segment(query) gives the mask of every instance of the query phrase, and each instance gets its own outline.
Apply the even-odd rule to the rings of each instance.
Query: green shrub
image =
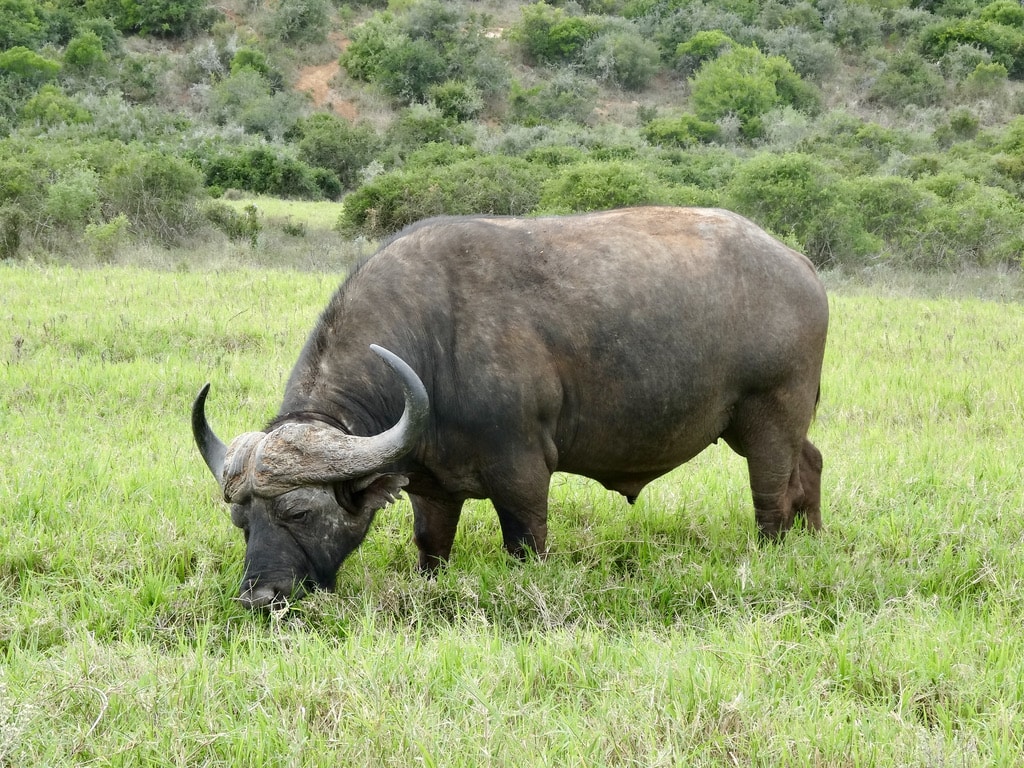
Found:
[[[694,115],[684,114],[676,117],[656,118],[647,123],[641,130],[642,135],[650,144],[668,147],[690,147],[697,144],[714,142],[719,136],[719,129],[714,123],[699,119]]]
[[[815,157],[797,153],[780,154],[760,154],[740,166],[724,191],[725,206],[751,218],[780,237],[794,237],[805,253],[818,265],[859,260],[875,243],[871,242],[857,220],[857,212],[850,204],[840,179]]]
[[[485,36],[481,18],[433,0],[418,0],[400,18],[389,12],[379,12],[351,32],[351,41],[338,60],[353,79],[376,84],[387,94],[403,104],[425,102],[432,89],[449,81],[472,83],[486,97],[501,94],[507,83],[507,65],[495,52],[495,42]]]
[[[586,69],[601,81],[621,87],[626,90],[637,91],[645,89],[659,67],[660,61],[659,51],[655,43],[646,39],[633,29],[617,29],[599,35],[586,44],[581,54],[581,58]]]
[[[59,62],[47,58],[27,48],[21,46],[17,46],[0,53],[0,72],[6,72],[27,83],[36,86],[55,79],[62,68]]]
[[[111,261],[117,252],[129,240],[131,225],[125,213],[121,213],[107,221],[88,223],[84,228],[83,239],[92,254],[101,259],[107,261]]]
[[[257,194],[268,194],[282,197],[304,199],[320,199],[324,193],[318,182],[315,171],[309,165],[266,148],[255,148],[216,156],[204,164],[205,185],[222,190],[231,188],[251,191]]]
[[[547,173],[546,169],[519,159],[492,155],[442,166],[423,166],[386,173],[378,176],[345,198],[343,210],[338,222],[338,229],[347,236],[383,237],[425,217],[442,214],[469,214],[480,213],[520,215],[533,211],[539,199],[541,184]]]
[[[62,90],[54,85],[48,84],[43,86],[26,102],[21,111],[22,120],[44,129],[60,125],[87,123],[92,121],[93,117],[90,111],[81,106],[78,102],[64,94]]]
[[[186,37],[208,29],[218,13],[203,0],[88,0],[90,16],[109,18],[122,31],[148,36],[167,37]]]
[[[975,46],[988,52],[994,61],[1006,67],[1010,77],[1017,79],[1024,77],[1024,29],[981,18],[965,18],[945,21],[929,27],[922,32],[920,43],[923,52],[934,59],[938,60],[957,47],[963,45]]]
[[[383,160],[389,165],[395,164],[421,146],[432,143],[437,143],[458,145],[470,143],[471,133],[467,127],[446,116],[434,105],[413,105],[401,111],[385,135],[384,145],[387,149]]]
[[[42,42],[45,35],[45,23],[39,12],[42,8],[42,4],[26,0],[4,0],[0,5],[0,50],[7,50],[18,47],[34,48]]]
[[[202,196],[202,176],[197,170],[183,160],[161,152],[134,151],[113,166],[103,179],[101,185],[103,212],[106,219],[111,220],[122,214],[126,216],[135,232],[166,244],[175,244],[194,232],[199,222],[197,205]]]
[[[526,60],[538,64],[554,64],[572,62],[581,54],[585,45],[602,31],[606,23],[602,18],[593,16],[569,16],[564,9],[552,7],[542,1],[521,8],[521,19],[513,28],[510,36],[519,46]]]
[[[567,70],[558,70],[553,77],[541,84],[526,88],[514,82],[509,99],[508,120],[526,126],[535,126],[554,121],[568,121],[584,125],[590,120],[597,101],[597,86]]]
[[[963,82],[963,91],[966,95],[976,98],[993,98],[1002,93],[1005,89],[1008,78],[1008,70],[1003,64],[996,62],[983,63],[978,64]]]
[[[679,44],[675,50],[675,65],[683,73],[689,75],[701,67],[705,62],[714,58],[723,52],[735,46],[736,42],[722,31],[717,29],[698,32],[685,42]]]
[[[374,80],[385,92],[405,104],[425,102],[430,87],[443,81],[447,75],[447,63],[439,50],[427,40],[400,36],[391,40],[381,55],[378,69]]]
[[[429,101],[447,118],[460,122],[472,120],[483,111],[484,103],[480,89],[471,83],[455,80],[448,80],[443,83],[432,85],[428,91]]]
[[[924,60],[914,52],[904,51],[893,56],[867,93],[869,101],[891,107],[901,107],[907,105],[929,106],[938,103],[943,97],[945,90],[945,82],[935,67]]]
[[[66,229],[79,229],[99,214],[100,200],[99,188],[100,182],[99,174],[93,169],[82,164],[76,167],[62,169],[59,176],[47,187],[44,210],[47,220],[56,226]]]
[[[105,70],[109,62],[103,46],[103,42],[98,34],[90,30],[86,30],[68,42],[64,53],[63,62],[66,69],[76,73],[101,72]]]
[[[0,206],[0,259],[12,259],[17,256],[21,246],[21,236],[25,217],[22,211],[17,205],[8,203]]]
[[[330,5],[328,0],[280,0],[268,21],[267,30],[271,37],[283,43],[296,44],[320,43],[326,40],[330,18]]]
[[[298,136],[297,143],[299,158],[312,167],[325,169],[334,173],[343,188],[350,189],[357,184],[360,171],[370,163],[380,146],[380,140],[372,128],[362,125],[354,125],[341,118],[329,113],[318,113],[298,121],[293,132]]]
[[[251,204],[245,206],[244,211],[240,213],[232,207],[224,203],[214,201],[205,206],[203,213],[207,221],[232,241],[248,241],[251,247],[255,248],[262,230],[262,225],[259,219],[257,207]]]
[[[668,190],[639,164],[619,162],[601,162],[589,161],[562,168],[544,184],[538,207],[543,213],[571,213],[668,202]]]
[[[748,138],[754,138],[762,134],[761,116],[776,106],[788,105],[802,111],[813,112],[818,108],[816,91],[802,80],[784,58],[777,56],[766,56],[754,47],[736,46],[704,64],[691,79],[692,101],[697,116],[703,120],[713,122],[733,114],[740,122],[741,133]]]

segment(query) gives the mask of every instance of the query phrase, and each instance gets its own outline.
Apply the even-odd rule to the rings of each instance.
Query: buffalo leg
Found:
[[[810,531],[817,531],[822,529],[820,502],[820,484],[823,462],[821,452],[805,437],[799,457],[790,482],[790,495],[794,514],[803,516],[807,527]]]
[[[419,569],[426,573],[433,573],[440,566],[447,562],[450,555],[463,505],[461,500],[438,499],[409,494],[414,514],[414,539],[419,551]]]
[[[813,409],[813,393],[808,404],[806,420],[798,417],[786,404],[793,405],[793,399],[767,393],[760,396],[752,396],[738,407],[734,418],[723,435],[732,449],[746,458],[757,526],[762,539],[771,541],[780,540],[793,525],[795,509],[802,509],[810,524],[820,523],[820,513],[813,510],[817,505],[812,497],[803,487],[801,471],[807,453],[808,480],[817,479],[810,462],[817,450],[805,439],[806,427]]]

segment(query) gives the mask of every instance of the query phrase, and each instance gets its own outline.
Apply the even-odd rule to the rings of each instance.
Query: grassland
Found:
[[[316,594],[280,617],[249,616],[234,601],[244,546],[191,442],[187,413],[196,389],[211,379],[210,419],[224,436],[259,426],[272,415],[300,343],[337,281],[333,275],[250,269],[166,272],[120,267],[92,269],[0,265],[0,696],[0,766],[632,765],[1011,766],[1024,756],[1024,384],[1024,304],[971,297],[940,298],[836,280],[822,404],[811,435],[826,455],[824,535],[793,534],[780,547],[757,546],[743,462],[720,446],[648,488],[634,508],[585,480],[559,475],[552,486],[551,558],[518,565],[504,556],[494,513],[481,501],[464,515],[451,567],[432,582],[416,575],[409,508],[404,502],[382,514],[362,549],[343,566],[336,594]],[[996,295],[1020,296],[1020,275],[1009,275]]]

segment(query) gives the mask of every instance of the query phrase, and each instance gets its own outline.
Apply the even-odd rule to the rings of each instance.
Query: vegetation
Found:
[[[361,2],[341,7],[322,0],[207,5],[196,0],[53,2],[7,1],[0,5],[0,250],[5,259],[75,257],[101,232],[116,231],[110,249],[150,242],[164,248],[216,243],[228,226],[211,199],[230,191],[336,203],[339,233],[377,238],[424,214],[471,211],[531,214],[650,202],[732,206],[809,253],[820,264],[860,268],[889,264],[934,269],[1021,264],[1024,243],[1018,223],[1024,215],[1024,11],[1012,0],[964,0],[954,3],[828,1],[755,3],[702,0],[607,0],[579,3]],[[295,87],[305,66],[339,64],[331,98],[314,102]],[[132,206],[130,172],[157,165],[157,187]],[[479,183],[453,157],[483,161]]]
[[[187,413],[198,386],[211,379],[210,419],[225,436],[261,425],[271,416],[299,347],[338,280],[334,274],[251,269],[197,270],[211,255],[196,254],[177,271],[0,264],[0,499],[5,515],[0,531],[0,621],[0,764],[5,765],[522,765],[1014,765],[1024,749],[1023,516],[1020,370],[1024,362],[1024,284],[1011,274],[917,276],[915,292],[882,281],[867,291],[830,272],[832,321],[822,403],[811,434],[826,456],[823,535],[795,531],[780,547],[757,545],[743,461],[721,445],[647,488],[635,506],[578,477],[557,476],[552,488],[551,555],[545,562],[514,563],[502,552],[496,516],[485,501],[467,506],[450,568],[431,581],[417,575],[407,502],[380,514],[364,546],[340,569],[337,593],[314,595],[272,618],[249,615],[234,602],[245,546],[190,438]],[[965,298],[979,289],[1018,303]]]

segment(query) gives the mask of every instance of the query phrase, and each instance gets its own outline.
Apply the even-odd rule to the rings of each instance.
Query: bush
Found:
[[[525,59],[529,62],[537,64],[551,64],[568,63],[577,59],[587,43],[598,35],[607,23],[597,16],[569,16],[564,9],[553,7],[542,2],[522,7],[520,22],[513,27],[511,38],[518,43]]]
[[[248,241],[251,247],[256,248],[259,236],[262,231],[262,225],[259,219],[256,206],[251,204],[245,206],[244,213],[240,213],[227,204],[219,202],[211,202],[205,207],[204,216],[215,228],[224,234],[232,241]]]
[[[584,124],[590,120],[597,101],[597,86],[577,76],[568,70],[560,70],[549,80],[540,85],[525,88],[517,83],[513,84],[509,100],[509,121],[527,126],[534,126],[561,120]]]
[[[21,246],[21,235],[24,224],[24,214],[18,206],[13,204],[0,205],[0,259],[12,259],[17,256]]]
[[[218,13],[203,0],[91,0],[88,4],[91,16],[110,18],[121,31],[150,36],[167,37],[187,37],[210,28]]]
[[[994,61],[1006,67],[1010,77],[1017,79],[1024,77],[1024,28],[999,23],[996,19],[970,18],[945,21],[927,28],[922,32],[920,44],[922,51],[936,61],[961,45],[973,46],[988,52]]]
[[[709,143],[715,141],[719,136],[719,128],[713,123],[702,120],[693,115],[684,114],[677,117],[665,118],[656,118],[647,123],[641,130],[642,135],[650,144],[669,147],[689,147],[702,143]]]
[[[676,67],[684,74],[688,75],[700,68],[703,64],[736,45],[735,41],[720,30],[715,29],[698,32],[688,40],[678,45],[675,50],[675,57]]]
[[[495,53],[495,42],[485,36],[480,18],[432,0],[422,0],[411,5],[404,17],[397,17],[388,11],[376,14],[352,32],[350,43],[340,57],[340,63],[352,78],[378,85],[386,94],[405,104],[425,102],[433,88],[449,81],[472,83],[485,97],[501,93],[507,82],[507,66]]]
[[[63,59],[65,68],[75,73],[82,74],[93,72],[100,72],[106,69],[108,61],[101,38],[96,32],[86,30],[67,43]]]
[[[894,55],[868,91],[868,100],[893,108],[909,105],[930,106],[940,102],[945,91],[945,82],[934,66],[926,62],[913,52],[905,51]]]
[[[324,195],[313,168],[297,160],[282,156],[277,152],[262,147],[217,156],[207,162],[204,169],[206,186],[217,189],[241,189],[256,193],[303,199],[318,199]]]
[[[194,232],[199,222],[197,205],[203,194],[201,174],[189,164],[171,155],[156,152],[136,151],[113,166],[103,179],[101,186],[103,214],[110,221],[122,213],[126,216],[135,232],[166,244],[175,244]]]
[[[754,138],[762,134],[761,115],[778,106],[788,105],[802,111],[813,112],[818,108],[817,95],[812,87],[803,82],[784,58],[777,56],[766,56],[753,47],[736,46],[704,64],[691,79],[692,101],[697,116],[703,120],[713,122],[730,115],[736,116],[740,122],[740,131],[746,138]]]
[[[22,120],[38,127],[45,129],[64,124],[70,125],[91,122],[93,118],[92,114],[56,86],[48,84],[41,87],[25,104],[21,111]]]
[[[429,100],[440,112],[445,117],[460,122],[472,120],[483,111],[484,103],[480,89],[470,83],[454,80],[449,80],[443,83],[431,86],[428,92]]]
[[[545,213],[568,213],[600,210],[646,204],[669,203],[669,194],[667,188],[641,166],[635,163],[590,161],[565,167],[554,177],[548,180],[544,185],[539,204],[539,210]]]
[[[283,43],[296,44],[321,43],[326,39],[330,19],[329,12],[330,8],[328,0],[281,0],[271,16],[268,25],[268,32],[270,36]]]
[[[541,184],[547,173],[546,169],[520,159],[498,156],[489,156],[442,166],[429,166],[391,172],[380,175],[347,197],[337,227],[346,236],[383,237],[425,217],[443,214],[489,214],[521,215],[531,212],[539,200]]]
[[[19,46],[0,53],[0,72],[5,72],[32,86],[37,86],[56,78],[61,69],[60,63],[42,56],[27,48]]]
[[[656,44],[644,38],[636,30],[613,30],[600,35],[586,44],[580,56],[586,69],[601,81],[619,86],[627,90],[638,91],[645,89],[659,67],[660,57]]]
[[[724,195],[726,206],[751,218],[780,237],[794,237],[805,253],[819,266],[837,262],[857,261],[875,244],[867,238],[857,219],[856,211],[847,201],[847,195],[840,180],[822,163],[813,157],[797,153],[783,155],[761,154],[741,165],[728,185]]]
[[[325,169],[335,174],[342,187],[348,189],[355,187],[359,179],[359,172],[370,163],[380,146],[380,140],[372,128],[360,125],[353,125],[335,115],[327,113],[317,113],[299,121],[293,131],[298,137],[297,145],[300,159],[312,167]]]

